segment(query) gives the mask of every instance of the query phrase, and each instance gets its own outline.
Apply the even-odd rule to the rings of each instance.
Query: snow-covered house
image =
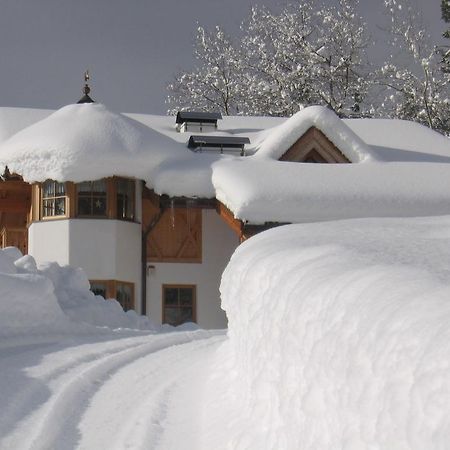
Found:
[[[318,221],[352,217],[437,215],[450,213],[450,140],[418,124],[396,120],[355,119],[342,120],[324,107],[309,107],[290,118],[230,117],[190,113],[175,117],[116,113],[90,100],[88,89],[81,102],[55,111],[0,107],[0,166],[9,168],[0,184],[0,221],[2,246],[16,244],[40,261],[49,260],[81,267],[87,272],[93,291],[108,297],[117,297],[123,306],[151,316],[153,320],[175,324],[192,320],[207,328],[225,327],[226,319],[220,305],[218,288],[222,271],[240,241],[264,229],[285,223]]]

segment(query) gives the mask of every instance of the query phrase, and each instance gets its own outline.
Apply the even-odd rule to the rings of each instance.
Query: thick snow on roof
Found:
[[[236,218],[256,224],[267,222],[305,222],[356,217],[415,216],[450,214],[450,164],[430,163],[412,163],[330,164],[312,164],[248,160],[234,161],[214,166],[213,178],[217,198],[233,212]]]
[[[60,181],[86,181],[114,175],[127,176],[145,180],[156,192],[176,196],[214,197],[215,193],[211,179],[213,162],[230,159],[230,155],[210,154],[197,154],[186,148],[190,133],[180,133],[175,130],[175,117],[113,113],[102,104],[76,104],[66,106],[51,114],[40,110],[37,114],[25,109],[21,118],[16,120],[16,111],[9,108],[0,108],[0,123],[4,117],[5,128],[11,129],[9,123],[15,123],[17,133],[10,137],[12,131],[3,134],[7,139],[0,144],[0,166],[8,165],[10,170],[19,174],[28,182],[43,181],[50,178]],[[278,123],[280,119],[266,118],[227,118],[215,135],[229,136],[254,135],[261,131],[261,122],[266,126]]]
[[[138,122],[123,115],[111,112],[100,104],[78,104],[67,106],[55,112],[46,118],[22,130],[3,143],[0,148],[0,163],[9,166],[10,170],[20,174],[27,181],[41,181],[50,178],[60,181],[79,181],[96,179],[113,175],[133,176],[145,179],[149,171],[151,162],[155,165],[164,159],[166,155],[178,151],[175,146],[170,144],[165,137]],[[150,153],[150,142],[152,146]]]
[[[208,153],[194,153],[186,147],[191,133],[177,133],[173,116],[113,113],[100,103],[65,106],[56,112],[15,108],[0,108],[0,161],[1,166],[8,165],[11,171],[19,173],[27,181],[41,181],[50,178],[60,181],[85,181],[114,175],[141,178],[158,193],[178,196],[218,198],[239,218],[253,223],[272,222],[293,222],[344,217],[439,214],[448,213],[450,140],[416,123],[394,120],[356,119],[341,120],[329,110],[319,106],[306,108],[289,119],[264,117],[224,117],[219,123],[219,128],[207,135],[249,137],[251,141],[245,152],[255,155],[246,158]],[[353,163],[349,165],[303,164],[276,161],[306,131],[313,126],[322,131]]]
[[[257,153],[249,158],[215,164],[213,172],[213,181],[216,191],[216,197],[231,210],[236,218],[255,224],[267,222],[303,222],[356,217],[441,215],[450,213],[450,139],[416,123],[398,120],[352,119],[343,121],[325,108],[313,107],[307,108],[273,129],[264,131],[268,136],[262,143]],[[318,128],[351,160],[353,164],[317,164],[277,161],[310,126]]]

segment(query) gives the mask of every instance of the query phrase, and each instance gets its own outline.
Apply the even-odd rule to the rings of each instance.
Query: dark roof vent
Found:
[[[217,124],[217,119],[222,119],[222,115],[219,113],[200,112],[188,111],[178,111],[176,118],[176,124],[181,124],[186,122],[197,123],[206,123]]]
[[[220,153],[229,152],[239,152],[241,156],[245,156],[244,145],[250,143],[250,139],[248,137],[212,136],[207,136],[191,135],[188,144],[188,148],[192,149],[195,152],[209,151],[220,150]]]
[[[85,85],[83,89],[84,95],[77,103],[79,104],[88,103],[94,103],[94,101],[89,95],[89,94],[91,90],[88,84],[88,82],[90,78],[89,72],[87,69],[84,75],[85,82]]]

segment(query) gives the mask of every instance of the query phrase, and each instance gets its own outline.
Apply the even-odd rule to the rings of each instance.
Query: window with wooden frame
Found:
[[[196,322],[196,285],[163,285],[162,288],[162,309],[163,313],[162,322],[175,326],[188,322]]]
[[[107,217],[107,179],[102,179],[100,180],[84,182],[76,184],[77,206],[77,217],[83,217],[91,216],[96,217]]]
[[[66,184],[58,182],[51,180],[46,180],[42,185],[42,193],[41,214],[42,218],[48,218],[62,216],[66,216],[67,204]]]
[[[48,180],[41,184],[33,184],[31,214],[32,220],[39,220],[53,218],[102,218],[134,221],[135,217],[135,180],[113,177],[93,181],[89,181],[75,184],[71,182],[62,183],[52,180]]]
[[[125,312],[126,311],[131,310],[135,308],[134,295],[134,285],[133,283],[114,280],[90,280],[91,290],[95,295],[100,295],[106,299],[116,299],[121,305]]]
[[[120,220],[134,220],[135,216],[135,184],[134,180],[119,178],[115,179],[116,193],[116,202],[117,218]]]

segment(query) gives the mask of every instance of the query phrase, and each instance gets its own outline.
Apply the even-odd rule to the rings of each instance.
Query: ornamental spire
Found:
[[[94,103],[94,100],[88,95],[91,91],[90,87],[88,83],[90,79],[90,77],[89,70],[86,70],[84,74],[85,85],[84,86],[83,90],[84,96],[77,102],[78,104],[87,103]]]

